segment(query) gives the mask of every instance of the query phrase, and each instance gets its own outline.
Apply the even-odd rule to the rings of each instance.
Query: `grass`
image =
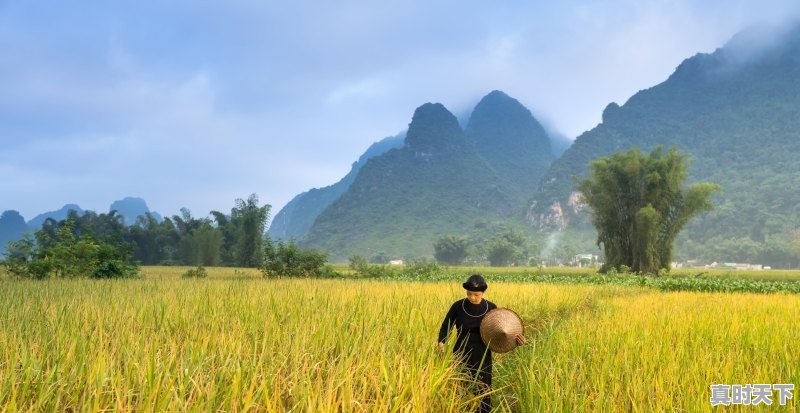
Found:
[[[740,270],[724,269],[682,268],[670,270],[669,275],[675,277],[694,277],[698,276],[728,278],[768,281],[783,281],[787,282],[800,281],[800,270]],[[597,275],[597,268],[559,267],[499,267],[477,266],[449,266],[445,268],[448,272],[462,274],[480,273],[486,275],[500,275],[508,277],[536,273],[543,273],[555,275],[567,275],[572,276]],[[332,265],[335,270],[343,274],[353,274],[348,264],[337,263]]]
[[[106,410],[181,411],[429,411],[454,412],[472,409],[475,402],[465,389],[466,380],[449,355],[436,352],[436,334],[448,305],[464,295],[458,281],[263,279],[257,270],[210,268],[206,279],[181,279],[186,267],[143,267],[144,279],[26,281],[3,279],[0,290],[0,411]],[[664,292],[638,286],[493,282],[486,297],[500,306],[511,307],[524,318],[529,345],[494,359],[494,403],[499,411],[710,411],[710,384],[800,383],[800,296],[787,294]],[[761,407],[757,410],[797,412],[800,388],[787,406]]]

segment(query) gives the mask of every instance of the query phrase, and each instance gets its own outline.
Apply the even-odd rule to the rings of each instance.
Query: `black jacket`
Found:
[[[440,328],[438,339],[439,342],[444,342],[453,326],[457,328],[457,337],[454,351],[458,351],[462,345],[481,348],[485,347],[481,339],[479,326],[482,319],[487,312],[498,307],[489,300],[483,299],[478,305],[472,304],[466,297],[453,303],[447,313]]]

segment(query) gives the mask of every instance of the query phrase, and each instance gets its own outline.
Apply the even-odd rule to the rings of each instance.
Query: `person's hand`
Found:
[[[438,342],[438,348],[440,352],[444,352],[445,348],[444,343],[442,342]]]
[[[523,345],[527,343],[526,338],[521,334],[520,334],[516,336],[516,340],[518,345]]]

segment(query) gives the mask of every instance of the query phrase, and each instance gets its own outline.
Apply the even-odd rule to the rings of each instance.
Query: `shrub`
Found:
[[[359,276],[367,278],[374,278],[389,277],[394,275],[394,270],[385,264],[373,265],[369,264],[365,258],[359,255],[354,255],[350,257],[350,269],[354,271]]]
[[[291,239],[288,243],[282,240],[278,241],[277,245],[269,239],[265,240],[264,255],[264,262],[261,268],[264,277],[271,277],[275,276],[280,277],[286,276],[291,277],[320,277],[329,278],[339,276],[330,266],[326,265],[328,253],[314,249],[300,249],[298,245]]]
[[[87,235],[78,240],[72,233],[72,221],[64,221],[64,225],[58,230],[58,237],[46,248],[29,237],[8,244],[6,248],[7,258],[5,262],[6,269],[12,276],[20,278],[43,279],[51,277],[64,278],[86,277],[97,278],[123,278],[137,276],[138,266],[133,263],[128,263],[130,256],[128,245],[120,242],[115,244],[99,242]]]
[[[403,268],[402,274],[404,277],[417,278],[422,278],[445,273],[446,269],[435,262],[430,262],[423,260],[419,260],[407,265]]]
[[[201,265],[197,267],[196,268],[187,270],[187,271],[182,274],[182,278],[206,278],[208,274],[205,268]]]

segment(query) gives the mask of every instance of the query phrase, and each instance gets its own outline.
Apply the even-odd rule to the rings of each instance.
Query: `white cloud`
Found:
[[[428,101],[441,102],[458,115],[468,111],[479,98],[493,89],[505,90],[561,132],[573,137],[599,122],[602,109],[611,101],[622,103],[634,93],[664,80],[684,58],[719,47],[734,33],[752,22],[796,16],[800,3],[788,0],[746,1],[638,1],[492,2],[350,1],[325,3],[291,2],[161,3],[117,2],[101,5],[49,3],[17,0],[0,4],[0,146],[0,165],[3,208],[21,209],[26,217],[75,201],[86,207],[104,206],[126,195],[143,196],[153,208],[173,214],[183,205],[202,215],[210,209],[229,209],[235,198],[257,192],[277,209],[299,192],[338,181],[370,143],[406,128],[416,107]]]

